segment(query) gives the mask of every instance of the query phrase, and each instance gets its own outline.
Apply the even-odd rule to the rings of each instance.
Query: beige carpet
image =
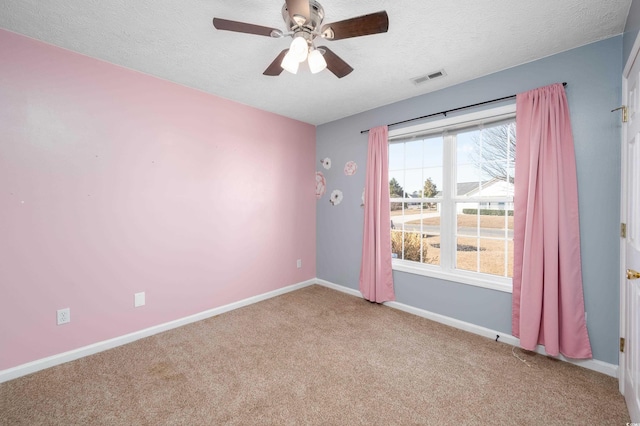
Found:
[[[165,425],[275,424],[282,425],[320,424],[329,425],[495,424],[514,425],[624,425],[629,419],[623,397],[618,393],[616,380],[595,372],[520,350],[516,352],[527,364],[512,355],[512,347],[319,286],[312,286],[282,296],[5,383],[0,384],[0,425]]]

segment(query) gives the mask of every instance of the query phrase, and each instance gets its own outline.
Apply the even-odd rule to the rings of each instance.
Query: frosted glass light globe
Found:
[[[303,37],[294,37],[294,38],[290,46],[289,54],[293,54],[291,55],[299,61],[297,62],[302,62],[307,59],[308,51],[308,45],[306,39]]]
[[[281,63],[281,67],[285,70],[293,74],[296,74],[298,70],[299,65],[299,61],[291,54],[291,49],[284,57]]]
[[[323,56],[319,50],[313,50],[308,57],[308,63],[310,70],[313,74],[320,72],[326,68],[327,64]]]

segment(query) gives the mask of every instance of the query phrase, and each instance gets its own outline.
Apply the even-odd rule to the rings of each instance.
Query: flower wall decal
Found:
[[[322,164],[324,168],[328,170],[329,169],[331,168],[331,159],[327,157],[322,160],[321,161]]]
[[[316,198],[319,199],[325,194],[326,190],[326,180],[322,172],[317,171],[316,174],[316,186],[315,190],[316,194]]]
[[[346,163],[344,169],[344,174],[348,176],[351,176],[355,174],[357,170],[357,165],[354,161],[350,161]]]
[[[334,190],[331,194],[330,199],[330,203],[334,206],[340,204],[343,198],[343,194],[342,191],[338,190]]]

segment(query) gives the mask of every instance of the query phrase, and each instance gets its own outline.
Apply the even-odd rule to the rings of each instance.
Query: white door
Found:
[[[622,385],[628,408],[633,422],[640,422],[640,279],[640,275],[635,271],[640,271],[640,111],[637,111],[640,93],[638,87],[640,76],[640,55],[636,57],[630,70],[625,75],[623,99],[628,106],[628,120],[623,131],[624,141],[622,148],[622,201],[621,205],[623,222],[626,222],[626,237],[622,244],[622,278],[621,299],[623,303],[621,307],[622,315],[621,333],[625,340],[624,352],[620,360],[624,383]]]

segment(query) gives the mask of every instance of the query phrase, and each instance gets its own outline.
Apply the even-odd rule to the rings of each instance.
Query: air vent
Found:
[[[412,79],[412,81],[415,85],[419,85],[431,80],[439,78],[446,76],[446,72],[442,69],[434,72],[429,73],[425,75],[417,77]]]

